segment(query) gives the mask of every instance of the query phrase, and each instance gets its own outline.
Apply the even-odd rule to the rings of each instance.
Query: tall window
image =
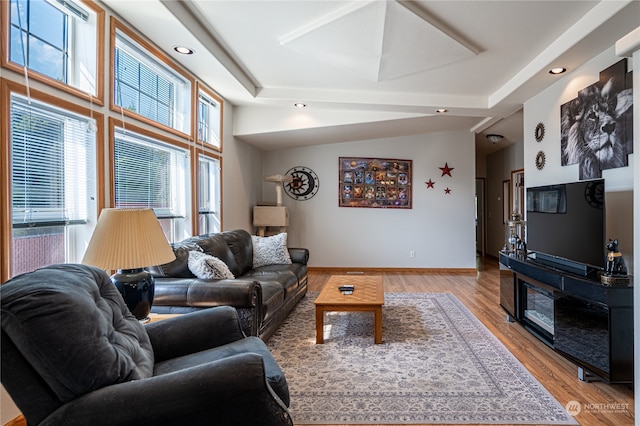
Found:
[[[221,121],[222,115],[221,102],[215,97],[210,95],[200,89],[198,99],[198,141],[206,143],[211,145],[219,151],[221,150]]]
[[[74,87],[92,95],[97,96],[97,60],[96,46],[97,32],[97,15],[92,10],[70,0],[10,0],[10,32],[9,55],[10,61],[20,66],[24,66],[51,79]]]
[[[198,207],[199,211],[198,230],[199,235],[221,232],[221,189],[220,180],[221,172],[219,159],[210,157],[200,154],[198,158]]]
[[[117,28],[115,42],[114,75],[114,104],[126,110],[144,117],[167,127],[186,133],[190,133],[189,125],[190,117],[191,82],[169,67],[136,42]]]
[[[53,263],[80,262],[85,247],[83,242],[88,241],[97,217],[95,132],[88,131],[90,119],[75,114],[68,111],[14,94],[10,97],[11,167],[13,257],[12,270],[14,275]]]
[[[124,129],[116,129],[114,148],[114,178],[115,208],[152,208],[159,220],[169,241],[179,241],[191,235],[189,204],[189,156],[188,151]]]

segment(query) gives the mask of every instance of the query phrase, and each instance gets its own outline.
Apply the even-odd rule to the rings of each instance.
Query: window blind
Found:
[[[199,96],[198,109],[198,137],[201,141],[212,144],[218,147],[220,146],[220,105],[215,101],[204,94],[200,92]]]
[[[155,121],[163,125],[182,131],[187,131],[190,112],[191,86],[190,82],[186,80],[146,50],[120,32],[116,30],[115,69],[114,90],[115,102],[118,106]]]
[[[199,166],[198,189],[199,197],[198,201],[200,214],[217,214],[219,207],[219,181],[220,171],[219,160],[201,155],[199,157]]]
[[[79,116],[64,110],[16,95],[12,95],[10,108],[12,187],[12,221],[14,227],[29,227],[79,223],[86,223],[88,216],[89,189],[95,182],[95,133],[87,132],[88,118]]]
[[[187,190],[186,180],[188,176],[188,151],[121,129],[116,129],[114,150],[115,198],[115,206],[119,208],[152,208],[158,218],[185,218],[186,200],[184,195]]]
[[[221,228],[220,224],[221,214],[220,177],[221,172],[219,159],[210,157],[200,154],[198,158],[198,192],[199,234],[206,234],[216,232],[220,232]]]

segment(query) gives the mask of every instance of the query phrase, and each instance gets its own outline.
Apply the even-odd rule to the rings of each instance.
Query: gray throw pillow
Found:
[[[287,233],[282,233],[272,236],[266,237],[254,236],[252,235],[253,255],[253,268],[264,266],[278,264],[290,264],[292,263],[287,246]]]
[[[197,251],[189,251],[188,266],[191,271],[197,278],[209,280],[212,279],[234,279],[235,277],[226,264],[221,260],[213,256]]]

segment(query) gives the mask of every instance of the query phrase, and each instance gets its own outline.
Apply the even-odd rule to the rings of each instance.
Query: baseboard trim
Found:
[[[477,272],[476,268],[390,268],[364,267],[308,267],[308,271],[312,272],[332,274],[343,274],[350,275],[380,273],[418,274],[422,274],[426,275],[431,274],[471,274],[475,275]]]

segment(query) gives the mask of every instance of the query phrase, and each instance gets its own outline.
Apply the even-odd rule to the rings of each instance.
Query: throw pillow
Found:
[[[292,263],[287,246],[287,233],[282,233],[274,236],[265,237],[255,236],[252,235],[253,255],[253,267],[256,268],[262,266],[278,264],[290,264]]]
[[[195,276],[200,279],[234,279],[235,277],[223,261],[213,256],[197,251],[189,251],[188,267]]]

